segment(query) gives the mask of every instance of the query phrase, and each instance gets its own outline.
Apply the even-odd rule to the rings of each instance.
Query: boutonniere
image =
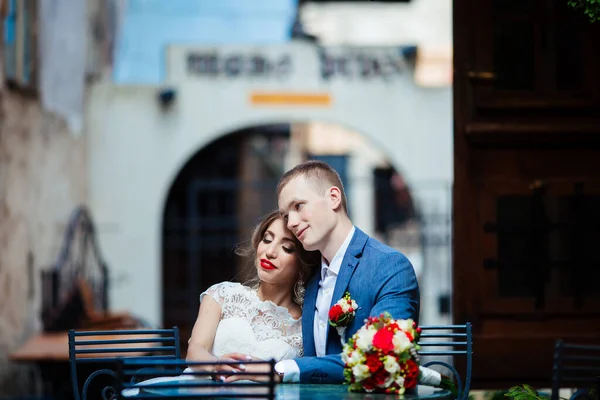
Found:
[[[342,345],[343,346],[345,339],[344,335],[345,333],[346,327],[350,325],[354,319],[358,305],[351,297],[349,292],[346,292],[343,297],[332,306],[328,313],[329,319],[329,324],[334,327],[335,327],[340,337]]]

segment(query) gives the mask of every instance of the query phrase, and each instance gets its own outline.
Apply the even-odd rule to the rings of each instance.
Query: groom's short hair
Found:
[[[346,194],[340,177],[336,170],[326,163],[318,160],[309,160],[295,166],[284,174],[279,181],[277,188],[277,194],[278,198],[285,186],[292,180],[297,177],[301,176],[314,183],[315,189],[320,195],[324,195],[330,187],[335,186],[340,190],[342,199],[341,205],[343,210],[348,214],[347,201]]]

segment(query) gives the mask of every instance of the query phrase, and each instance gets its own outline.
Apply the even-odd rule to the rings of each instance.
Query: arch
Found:
[[[162,195],[161,200],[161,209],[164,209],[172,186],[179,174],[192,159],[205,148],[209,146],[223,137],[238,132],[257,127],[298,123],[322,122],[341,126],[357,133],[370,141],[376,148],[380,149],[391,162],[396,170],[400,173],[410,188],[411,182],[410,171],[406,171],[398,161],[393,158],[384,144],[380,143],[381,138],[373,134],[368,134],[361,130],[356,128],[349,124],[330,119],[311,119],[310,113],[307,113],[306,118],[291,120],[286,120],[284,116],[274,115],[269,119],[261,120],[250,118],[244,121],[240,120],[230,124],[224,124],[216,129],[209,137],[203,138],[199,138],[189,147],[187,152],[183,152],[177,160],[172,164],[167,173],[166,180],[164,184],[165,190],[161,191]]]

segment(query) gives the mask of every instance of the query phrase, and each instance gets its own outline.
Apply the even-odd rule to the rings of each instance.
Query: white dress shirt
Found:
[[[355,227],[353,227],[329,264],[322,256],[321,263],[321,277],[317,294],[314,319],[314,336],[316,355],[321,356],[326,355],[326,348],[328,325],[328,315],[336,282],[343,259],[355,231]],[[275,365],[275,368],[278,373],[284,373],[283,382],[299,382],[300,373],[299,368],[296,362],[292,360],[282,360]]]

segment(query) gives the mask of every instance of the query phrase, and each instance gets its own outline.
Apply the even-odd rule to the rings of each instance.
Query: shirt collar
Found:
[[[355,227],[353,226],[341,246],[336,253],[331,261],[328,266],[324,256],[321,257],[321,278],[324,279],[328,269],[330,274],[337,276],[339,272],[344,256],[348,248],[352,238],[355,232]]]

